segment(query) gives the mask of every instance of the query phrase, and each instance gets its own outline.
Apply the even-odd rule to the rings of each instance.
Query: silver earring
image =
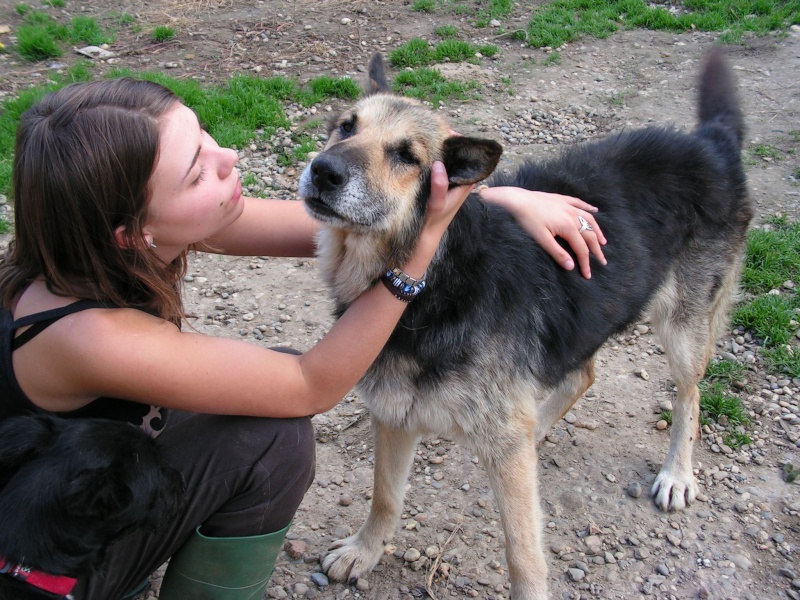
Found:
[[[150,246],[152,249],[156,249],[157,248],[156,244],[155,244],[151,242],[150,245]]]

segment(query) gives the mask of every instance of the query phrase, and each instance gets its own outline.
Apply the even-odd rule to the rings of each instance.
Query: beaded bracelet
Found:
[[[386,288],[397,298],[405,302],[410,302],[426,288],[425,274],[421,279],[416,279],[408,275],[398,268],[394,268],[386,271],[381,280]]]

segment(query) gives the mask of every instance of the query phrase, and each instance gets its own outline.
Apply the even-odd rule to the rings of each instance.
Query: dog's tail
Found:
[[[744,138],[744,121],[738,99],[735,81],[732,71],[725,59],[725,53],[721,47],[715,47],[707,53],[701,73],[699,84],[698,128],[704,125],[720,125],[732,131],[736,139],[740,149]]]

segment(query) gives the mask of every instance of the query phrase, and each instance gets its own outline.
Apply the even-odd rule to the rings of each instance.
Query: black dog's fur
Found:
[[[171,517],[180,507],[184,485],[183,476],[164,461],[157,443],[141,430],[127,423],[102,419],[64,419],[47,416],[24,416],[3,420],[0,427],[0,556],[52,575],[62,575],[76,578],[90,573],[102,564],[105,549],[112,540],[135,528],[155,528]],[[0,575],[0,599],[17,600],[56,597],[5,575]]]

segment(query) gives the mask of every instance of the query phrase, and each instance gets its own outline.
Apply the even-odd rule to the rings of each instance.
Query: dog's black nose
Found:
[[[317,189],[321,192],[328,192],[333,191],[347,183],[348,179],[347,167],[345,162],[340,156],[329,154],[322,154],[311,163],[312,182]]]

